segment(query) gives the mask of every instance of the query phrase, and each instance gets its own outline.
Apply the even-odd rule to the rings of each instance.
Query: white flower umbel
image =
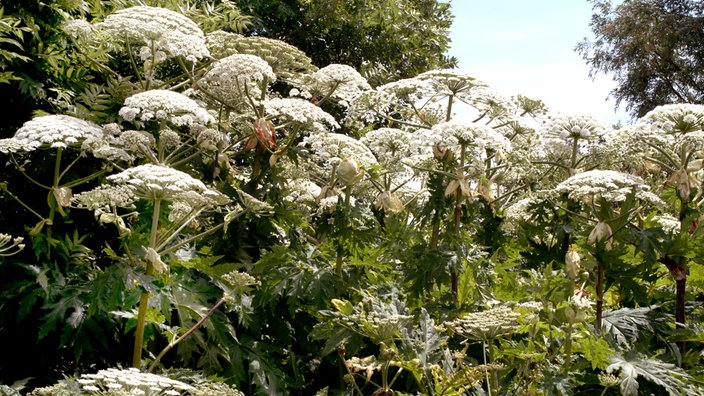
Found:
[[[103,135],[102,128],[91,122],[67,115],[48,115],[38,117],[26,122],[15,134],[12,138],[0,139],[0,152],[9,153],[33,151],[40,148],[65,148],[71,146],[79,146],[86,139],[100,139]]]
[[[646,123],[652,125],[655,129],[668,134],[685,134],[690,132],[701,131],[704,129],[704,105],[696,104],[670,104],[659,106],[649,112],[638,121],[641,123]]]
[[[647,157],[664,165],[677,169],[690,168],[690,161],[704,158],[704,105],[684,104],[661,105],[648,113],[638,121],[634,128],[635,136],[630,140],[635,141],[633,146],[645,152]]]
[[[248,100],[258,101],[266,85],[276,81],[276,76],[268,63],[258,56],[246,54],[235,54],[218,60],[204,76],[200,83],[200,87],[209,95],[228,105],[236,105]]]
[[[625,201],[630,194],[635,194],[635,197],[644,201],[657,205],[664,205],[663,201],[649,190],[650,189],[641,178],[630,174],[609,170],[592,170],[572,176],[556,186],[555,190],[560,193],[567,193],[569,198],[590,203],[602,198],[611,203],[620,202]]]
[[[205,35],[196,23],[181,14],[166,9],[146,6],[136,6],[117,11],[107,16],[104,21],[96,25],[99,29],[103,29],[113,36],[115,40],[141,44],[144,50],[139,52],[144,54],[151,53],[152,48],[168,57],[182,57],[192,62],[211,56],[205,43]]]
[[[454,152],[458,152],[462,147],[474,149],[474,155],[479,160],[485,156],[484,150],[490,150],[498,152],[507,152],[512,150],[511,142],[505,137],[493,129],[485,125],[462,120],[451,120],[451,121],[440,123],[435,125],[429,130],[418,130],[414,135],[414,142],[419,149],[428,152],[434,149],[447,150]]]
[[[430,82],[438,95],[449,96],[449,95],[458,96],[461,98],[468,94],[470,90],[476,87],[482,87],[487,85],[470,75],[451,69],[438,69],[425,72],[417,76],[416,78]]]
[[[337,129],[339,126],[334,117],[315,105],[306,100],[286,98],[275,98],[264,101],[265,110],[268,115],[279,121],[276,125],[283,125],[292,124],[308,130],[323,131],[327,129],[324,124]]]
[[[146,164],[130,168],[117,174],[109,176],[108,180],[118,185],[129,186],[139,198],[150,200],[179,201],[188,203],[193,207],[202,207],[206,205],[220,205],[229,201],[222,194],[207,188],[204,183],[183,172],[170,167],[151,164]]]
[[[376,163],[376,158],[368,147],[358,140],[346,135],[333,133],[321,133],[307,136],[300,145],[309,152],[311,160],[327,170],[332,169],[333,166],[337,166],[342,160],[349,158],[356,161],[364,167],[368,167]]]
[[[83,374],[76,380],[82,385],[84,390],[92,392],[96,392],[100,390],[115,389],[122,389],[128,394],[155,394],[178,395],[182,394],[187,391],[194,391],[194,387],[183,382],[159,375],[143,372],[135,368],[123,369],[107,368],[109,369],[101,370],[94,374]]]
[[[359,140],[364,144],[373,152],[378,160],[387,170],[394,171],[398,171],[406,168],[401,161],[413,155],[412,150],[411,134],[402,130],[393,128],[380,128],[367,133]]]
[[[121,208],[134,208],[134,203],[138,198],[134,193],[133,189],[123,185],[118,186],[105,184],[97,187],[91,190],[77,194],[72,197],[72,202],[78,207],[96,211],[98,210],[111,211],[112,208],[120,207]]]
[[[166,90],[150,90],[132,95],[125,100],[124,105],[119,112],[120,116],[127,121],[139,121],[143,122],[152,121],[167,121],[177,126],[190,125],[194,123],[205,124],[209,124],[214,122],[214,118],[209,114],[207,110],[200,106],[193,100],[180,93]]]
[[[590,116],[580,116],[569,115],[565,116],[552,117],[546,121],[543,128],[545,137],[566,140],[570,138],[573,142],[578,140],[585,141],[592,141],[597,140],[607,132],[608,127]]]
[[[444,326],[460,336],[469,340],[475,340],[487,342],[513,333],[518,329],[518,318],[522,315],[505,306],[498,306],[485,311],[469,313],[460,318],[445,323]]]
[[[311,85],[310,90],[318,93],[324,97],[330,96],[343,106],[348,106],[361,92],[372,89],[366,79],[362,76],[351,66],[339,64],[332,64],[318,70],[311,75]]]

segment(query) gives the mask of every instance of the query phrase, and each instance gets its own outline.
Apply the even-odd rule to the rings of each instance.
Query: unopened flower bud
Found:
[[[346,158],[339,163],[337,170],[337,175],[342,184],[348,187],[356,184],[362,179],[364,171],[363,168],[359,167],[358,163],[354,160],[350,158]]]
[[[400,199],[390,192],[382,192],[375,203],[375,207],[378,209],[382,209],[382,207],[385,211],[396,212],[400,212],[404,210],[404,206]]]
[[[587,240],[588,244],[593,245],[598,242],[605,241],[607,250],[611,250],[611,242],[612,230],[610,226],[604,221],[599,221],[594,228],[590,233]]]
[[[566,271],[567,274],[570,279],[574,280],[578,277],[580,266],[581,257],[579,253],[573,250],[569,250],[565,255]]]

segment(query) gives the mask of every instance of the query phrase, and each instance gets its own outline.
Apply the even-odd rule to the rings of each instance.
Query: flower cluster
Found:
[[[324,96],[329,95],[337,100],[342,106],[348,106],[361,92],[372,89],[366,80],[355,69],[347,65],[337,64],[332,64],[318,70],[311,75],[312,86],[311,90],[319,93]]]
[[[543,126],[545,137],[563,140],[571,139],[573,142],[578,140],[587,141],[592,141],[599,140],[608,130],[607,126],[590,116],[577,116],[570,115],[555,117],[548,119]]]
[[[518,113],[518,109],[516,103],[505,97],[497,92],[490,89],[484,86],[478,86],[467,93],[466,98],[463,98],[466,102],[471,103],[482,117],[490,119],[510,117]]]
[[[444,327],[460,336],[470,340],[489,341],[514,333],[518,327],[518,320],[520,314],[505,306],[498,306],[485,311],[470,313],[460,318],[445,323]]]
[[[201,89],[218,100],[229,105],[236,105],[246,100],[258,100],[264,88],[263,84],[274,83],[276,76],[271,66],[264,60],[258,56],[246,54],[234,54],[217,61],[205,75],[199,84]]]
[[[510,141],[505,137],[493,129],[485,125],[461,120],[451,120],[451,121],[440,123],[435,125],[429,130],[424,129],[417,131],[414,135],[415,144],[422,150],[429,152],[433,150],[459,152],[461,148],[473,148],[473,154],[479,159],[483,158],[485,150],[490,150],[498,152],[507,152],[512,150]]]
[[[421,80],[425,80],[430,82],[438,94],[446,96],[451,95],[461,98],[465,98],[473,88],[487,86],[468,74],[460,72],[456,70],[448,69],[439,69],[422,73],[416,77]]]
[[[635,194],[635,197],[647,202],[658,205],[664,205],[661,199],[654,194],[650,192],[650,188],[644,182],[641,178],[630,174],[609,170],[592,170],[572,176],[556,186],[555,190],[559,193],[567,193],[571,199],[579,200],[590,203],[600,199],[604,199],[609,202],[621,202],[626,200],[630,194]]]
[[[136,6],[117,11],[107,16],[103,22],[96,24],[98,28],[105,30],[117,40],[125,40],[129,43],[136,42],[144,46],[139,50],[144,61],[151,57],[152,48],[156,50],[155,61],[167,57],[182,57],[192,62],[211,56],[205,43],[205,36],[196,23],[181,14],[166,9],[146,6]]]
[[[338,129],[339,126],[334,117],[315,105],[306,100],[289,98],[275,98],[264,101],[264,105],[266,113],[271,116],[279,119],[285,123],[291,123],[311,127],[315,130],[322,131],[326,130],[323,123]]]
[[[111,368],[92,374],[85,374],[75,379],[65,379],[52,386],[35,389],[27,395],[34,396],[71,396],[88,394],[93,395],[128,396],[142,395],[147,396],[179,395],[202,396],[245,396],[242,392],[224,383],[211,380],[198,373],[187,370],[170,371],[169,376],[144,373],[135,368],[127,369],[117,369]]]
[[[167,90],[150,90],[132,95],[125,100],[124,105],[119,111],[119,115],[127,121],[132,121],[136,120],[144,122],[155,120],[158,121],[168,121],[177,126],[190,125],[194,123],[207,124],[214,122],[214,118],[209,114],[207,110],[200,106],[193,100],[182,94]]]
[[[300,145],[309,152],[311,160],[326,170],[338,165],[343,160],[347,158],[353,159],[364,167],[366,167],[376,164],[376,159],[370,149],[358,140],[346,135],[333,133],[321,133],[307,136]]]
[[[685,134],[690,132],[701,131],[704,129],[704,105],[696,104],[669,104],[659,106],[649,112],[639,120],[642,123],[651,125],[655,130],[669,134]]]
[[[68,19],[62,24],[62,28],[65,33],[77,39],[81,42],[87,42],[96,34],[95,27],[85,20],[83,19]]]
[[[103,136],[103,129],[91,122],[67,115],[48,115],[38,117],[26,122],[15,134],[12,138],[0,139],[0,152],[4,153],[33,151],[39,148],[47,147],[58,148],[64,148],[78,145],[86,139],[101,139]]]
[[[380,371],[382,368],[382,363],[377,361],[376,356],[369,356],[361,358],[355,356],[349,359],[345,360],[345,364],[351,372],[355,373],[360,372],[364,372],[367,381],[371,381],[371,379],[375,371]]]
[[[97,210],[110,211],[114,208],[118,207],[125,208],[131,208],[137,199],[133,190],[124,186],[118,186],[105,184],[97,187],[91,190],[77,194],[72,197],[72,201],[77,207],[95,211]]]
[[[213,205],[222,205],[229,201],[225,196],[213,190],[208,189],[200,180],[196,179],[185,173],[169,167],[151,164],[145,164],[127,169],[117,174],[109,176],[108,180],[118,185],[123,185],[131,188],[136,196],[148,200],[161,199],[169,201],[182,201],[195,208]]]
[[[380,128],[367,133],[359,140],[364,144],[373,152],[380,163],[390,170],[397,170],[404,165],[400,161],[412,155],[412,149],[411,134],[399,129],[391,128]]]
[[[183,382],[166,377],[143,372],[135,368],[123,369],[107,368],[109,369],[101,370],[94,374],[84,374],[76,381],[81,384],[84,391],[95,392],[104,391],[109,389],[114,390],[125,390],[134,395],[150,395],[154,394],[173,395],[181,395],[188,391],[196,389],[194,387]]]

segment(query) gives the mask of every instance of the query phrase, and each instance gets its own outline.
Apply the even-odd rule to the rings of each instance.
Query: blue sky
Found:
[[[614,110],[614,100],[605,101],[609,91],[614,87],[614,83],[609,76],[599,75],[594,81],[588,76],[589,68],[574,49],[578,42],[592,35],[589,24],[592,13],[591,5],[585,0],[451,0],[452,10],[455,17],[451,31],[452,46],[449,53],[459,59],[459,69],[483,81],[495,90],[506,95],[522,94],[544,101],[552,112],[564,114],[591,115],[604,122],[614,123],[620,120],[625,123],[629,120],[624,109]]]

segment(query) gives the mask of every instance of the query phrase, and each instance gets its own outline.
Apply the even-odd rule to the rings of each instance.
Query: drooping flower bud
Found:
[[[347,187],[353,186],[359,182],[363,178],[364,169],[360,167],[356,161],[350,158],[346,158],[340,162],[337,168],[337,175],[341,183]]]
[[[375,203],[375,207],[378,209],[384,209],[385,211],[396,212],[400,212],[404,210],[404,206],[400,199],[390,192],[384,192],[380,194]]]
[[[607,250],[611,249],[612,245],[611,241],[612,231],[611,227],[604,221],[600,221],[600,222],[596,224],[594,228],[590,233],[587,240],[588,244],[593,245],[598,242],[605,241]]]
[[[579,253],[573,250],[568,250],[565,256],[566,270],[567,275],[571,280],[575,280],[578,277],[580,266],[581,257]]]
[[[150,247],[143,247],[145,255],[144,257],[146,262],[151,263],[156,273],[164,273],[167,269],[166,264],[162,261],[160,255],[156,251],[156,250]]]

